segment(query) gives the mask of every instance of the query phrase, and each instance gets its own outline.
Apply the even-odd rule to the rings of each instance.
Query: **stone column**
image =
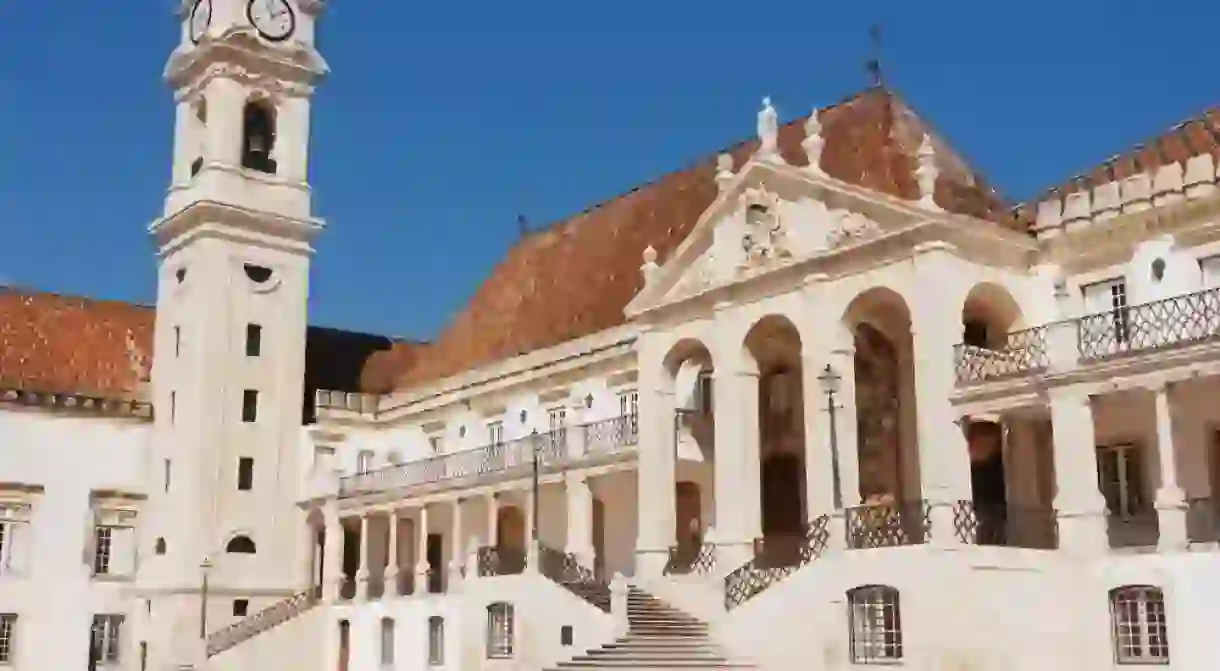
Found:
[[[594,565],[594,549],[592,529],[593,507],[593,495],[589,479],[583,472],[570,471],[565,476],[565,484],[567,516],[567,541],[566,552],[575,556],[582,565],[591,569]]]
[[[760,517],[758,375],[752,371],[732,367],[731,362],[718,363],[713,375],[716,414],[715,423],[716,466],[715,475],[717,547],[717,566],[739,567],[753,556],[753,541],[761,535],[761,521]]]
[[[674,401],[664,365],[666,343],[644,331],[639,338],[639,433],[637,480],[638,535],[636,546],[636,573],[645,578],[660,578],[667,562],[669,549],[675,542],[675,480]]]
[[[366,512],[360,516],[360,532],[359,561],[357,575],[357,599],[363,601],[368,599],[368,585],[370,573],[369,566],[369,516]]]
[[[448,584],[451,589],[458,587],[462,581],[465,562],[465,549],[462,541],[464,535],[462,515],[463,499],[459,498],[454,501],[452,515],[452,537],[450,545],[451,558],[449,565]]]
[[[1177,481],[1177,465],[1173,427],[1172,388],[1168,383],[1154,389],[1158,455],[1161,484],[1155,494],[1155,507],[1157,511],[1159,531],[1158,550],[1185,550],[1189,543],[1187,535],[1185,494]]]
[[[385,585],[384,596],[396,596],[400,595],[399,586],[399,558],[398,543],[399,521],[397,509],[392,509],[387,516],[389,527],[389,534],[387,550],[387,562],[384,580]]]
[[[493,547],[497,546],[498,538],[498,526],[499,504],[498,493],[492,492],[485,496],[487,503],[487,514],[486,525],[487,533],[484,545],[489,547]]]
[[[541,540],[533,534],[534,522],[536,518],[538,502],[535,497],[532,488],[525,490],[526,508],[526,527],[525,531],[527,559],[526,557],[527,570],[535,572],[539,571],[539,552]]]
[[[958,500],[973,500],[969,454],[965,435],[951,402],[956,385],[953,347],[961,338],[961,302],[932,291],[917,293],[911,306],[912,320],[912,357],[915,385],[917,448],[922,494],[932,509],[932,541],[940,546],[961,544],[954,525],[954,506]],[[930,243],[916,249],[916,279],[918,287],[942,287],[961,286],[964,280],[956,271],[958,262],[944,243]]]
[[[343,554],[344,532],[336,501],[332,499],[325,504],[323,510],[325,529],[325,537],[322,584],[323,588],[323,598],[326,602],[333,603],[338,601],[342,585],[345,579],[343,572]]]
[[[427,549],[428,527],[428,513],[427,506],[425,505],[419,508],[415,532],[416,540],[415,594],[427,594],[429,583],[428,579],[430,567],[428,560]]]
[[[1105,524],[1105,502],[1098,485],[1095,432],[1090,397],[1085,393],[1067,387],[1050,392],[1050,403],[1053,437],[1053,452],[1057,491],[1053,502],[1059,517],[1060,547],[1065,550],[1085,554],[1105,551],[1108,545]]]

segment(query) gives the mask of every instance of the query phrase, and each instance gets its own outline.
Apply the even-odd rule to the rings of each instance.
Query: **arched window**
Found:
[[[1163,592],[1160,588],[1144,585],[1129,585],[1115,588],[1110,593],[1110,606],[1116,662],[1122,664],[1168,664],[1170,660],[1166,612]]]
[[[234,537],[226,544],[226,553],[247,554],[256,554],[256,544],[247,536],[243,535],[239,535]]]
[[[488,659],[508,659],[513,656],[514,634],[514,609],[512,604],[503,602],[491,603],[487,608],[487,649],[486,654]]]
[[[380,621],[380,658],[382,666],[393,666],[395,657],[395,624],[393,619],[389,617],[383,617]]]
[[[270,174],[276,174],[276,163],[272,156],[276,135],[274,111],[267,101],[247,101],[243,114],[242,167]]]
[[[898,589],[883,585],[867,585],[848,590],[851,660],[857,664],[884,664],[899,661],[903,658],[903,648]]]
[[[435,615],[428,618],[428,662],[429,666],[444,666],[444,621],[443,617]]]

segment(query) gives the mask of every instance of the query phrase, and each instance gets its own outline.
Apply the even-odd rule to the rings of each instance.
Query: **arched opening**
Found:
[[[675,573],[685,573],[692,570],[702,547],[707,528],[713,522],[705,512],[715,510],[715,418],[713,412],[713,364],[710,350],[698,340],[686,339],[679,342],[671,349],[664,362],[666,383],[673,390],[674,410],[673,426],[674,482],[673,519],[674,540],[666,570]]]
[[[251,100],[246,103],[243,112],[243,128],[241,165],[245,168],[275,175],[277,168],[273,155],[276,136],[276,124],[275,113],[268,100]]]
[[[795,560],[803,540],[806,521],[804,407],[802,383],[801,340],[795,326],[785,317],[773,315],[760,320],[746,336],[745,347],[758,369],[760,512],[764,555],[769,563],[787,564]]]
[[[245,535],[236,535],[226,545],[226,552],[232,554],[256,554],[256,546],[253,540]]]
[[[895,501],[902,499],[903,481],[901,438],[901,403],[898,348],[882,331],[867,323],[858,324],[854,335],[855,349],[856,403],[860,497],[864,502]]]
[[[526,559],[526,543],[527,537],[525,516],[521,508],[514,506],[502,506],[497,513],[497,530],[496,545],[500,571],[504,574],[515,574],[520,573],[524,570]]]
[[[1010,294],[1002,287],[989,283],[981,283],[972,288],[965,300],[962,311],[962,342],[968,346],[994,350],[1007,349],[1008,334],[1020,328],[1022,318],[1020,309]]]

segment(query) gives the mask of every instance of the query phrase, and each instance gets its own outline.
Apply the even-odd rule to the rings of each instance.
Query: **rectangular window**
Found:
[[[170,396],[170,423],[174,424],[176,420],[176,391],[171,391]]]
[[[246,423],[251,423],[257,421],[258,401],[258,391],[246,389],[243,393],[242,416],[242,421]]]
[[[25,569],[25,559],[30,541],[29,524],[21,521],[0,521],[0,575],[11,573],[21,574]]]
[[[439,435],[428,436],[429,446],[433,454],[441,454],[443,451],[443,438]]]
[[[380,622],[380,657],[381,665],[385,667],[391,667],[394,665],[395,653],[395,632],[394,619],[387,617],[383,617]]]
[[[118,665],[121,660],[122,638],[122,631],[125,617],[119,614],[94,615],[91,628],[90,660],[97,666]]]
[[[248,491],[252,489],[254,473],[253,474],[254,459],[250,457],[239,457],[238,469],[237,488],[241,491]]]
[[[236,617],[245,617],[248,612],[249,603],[248,599],[234,599],[232,606],[232,615]]]
[[[548,409],[548,422],[550,445],[550,451],[552,455],[557,455],[566,450],[567,432],[566,407],[561,406]]]
[[[1097,448],[1097,468],[1100,488],[1111,516],[1128,519],[1148,510],[1147,498],[1144,494],[1144,476],[1141,450],[1133,445],[1116,445]]]
[[[172,460],[166,457],[163,461],[164,471],[163,475],[164,483],[164,492],[167,493],[170,491],[172,468]]]
[[[94,528],[93,549],[93,563],[94,575],[105,576],[132,577],[135,571],[135,556],[136,548],[134,527],[99,525]]]
[[[442,617],[438,616],[431,616],[428,621],[428,662],[429,666],[443,666],[445,657],[444,652],[444,621]]]
[[[1130,321],[1129,308],[1125,280],[1118,278],[1087,285],[1082,288],[1086,314],[1095,315],[1109,313],[1113,331],[1112,336],[1116,344],[1125,343],[1129,341]]]
[[[112,527],[100,526],[95,528],[94,549],[94,575],[105,575],[110,572],[110,568],[112,553],[113,531]]]
[[[504,443],[504,425],[502,421],[493,421],[487,424],[488,440],[488,445],[499,446]]]
[[[372,451],[366,450],[362,450],[357,455],[357,463],[356,468],[358,474],[365,474],[371,472],[374,454]]]
[[[16,627],[17,615],[12,613],[0,613],[0,665],[6,665],[11,664],[15,661],[14,644],[14,639],[16,631]]]
[[[246,326],[246,357],[259,357],[261,354],[261,347],[262,325],[251,323]]]
[[[174,350],[174,356],[176,357],[180,356],[181,346],[181,330],[180,326],[173,326]]]
[[[634,417],[638,415],[638,402],[639,396],[637,390],[629,390],[631,391],[622,392],[618,395],[620,410],[619,417]]]
[[[697,400],[699,412],[704,415],[711,415],[713,412],[713,377],[711,372],[707,371],[703,371],[699,373],[697,380]]]

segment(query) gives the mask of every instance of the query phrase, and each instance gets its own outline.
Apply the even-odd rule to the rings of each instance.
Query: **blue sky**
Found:
[[[912,105],[1011,198],[1024,198],[1220,101],[1215,66],[1220,60],[1220,4],[1198,0],[1158,3],[1129,0],[1027,0],[1017,3],[875,1],[839,3],[779,0],[747,4],[709,0],[620,0],[612,3],[366,0],[335,0],[322,28],[322,48],[334,72],[316,98],[312,173],[317,209],[331,227],[318,244],[311,305],[313,323],[417,337],[432,336],[483,280],[516,238],[519,213],[540,225],[564,217],[752,134],[760,97],[770,94],[785,119],[839,100],[864,87],[869,23],[882,23],[887,78]],[[0,0],[0,279],[45,290],[147,302],[154,300],[153,252],[144,228],[158,214],[169,177],[172,99],[159,76],[177,35],[172,0]]]

